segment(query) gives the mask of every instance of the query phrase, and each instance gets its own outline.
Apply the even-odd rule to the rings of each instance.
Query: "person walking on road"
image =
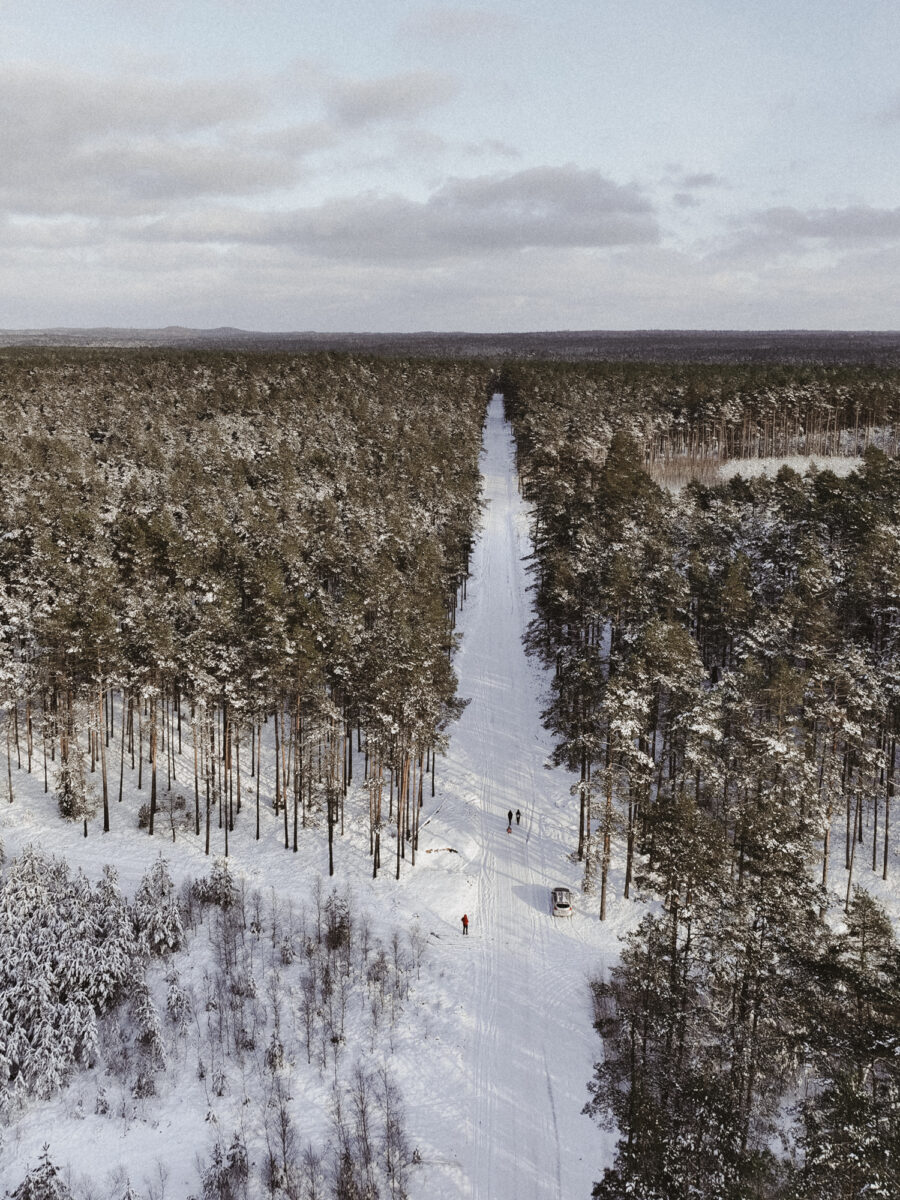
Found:
[[[461,919],[463,935],[468,935],[468,930],[469,920],[467,915],[464,913]]]
[[[511,809],[508,812],[508,826],[511,827],[513,818],[513,813]]]
[[[521,814],[519,809],[517,809],[515,815],[517,827],[520,823]]]

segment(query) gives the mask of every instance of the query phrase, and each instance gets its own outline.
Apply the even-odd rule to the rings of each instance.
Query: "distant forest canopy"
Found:
[[[325,351],[408,358],[469,358],[487,360],[594,362],[761,364],[838,364],[900,367],[900,331],[781,330],[769,331],[705,330],[568,330],[515,333],[424,332],[406,333],[328,333],[311,331],[283,332],[250,331],[229,327],[202,329],[172,326],[157,329],[113,328],[69,328],[0,330],[0,347],[139,347],[271,352],[303,354]]]
[[[556,737],[556,758],[576,772],[572,832],[587,891],[598,887],[604,917],[614,861],[624,864],[624,894],[655,896],[661,903],[626,940],[621,963],[594,984],[597,1029],[605,1040],[588,1110],[620,1136],[616,1161],[595,1187],[594,1197],[815,1200],[900,1194],[900,953],[891,920],[873,895],[897,869],[895,803],[900,765],[900,461],[897,455],[898,374],[869,368],[515,366],[497,379],[516,433],[521,483],[533,513],[535,606],[528,644],[552,672],[545,721]],[[654,455],[798,453],[813,436],[828,449],[862,453],[857,470],[842,478],[829,469],[707,484],[694,480],[675,493],[653,481]]]
[[[125,756],[149,777],[151,834],[163,775],[171,787],[176,745],[192,754],[196,833],[204,806],[207,852],[212,813],[227,833],[241,807],[241,756],[244,764],[244,803],[255,772],[258,837],[261,724],[275,724],[275,812],[283,811],[285,846],[305,824],[327,818],[330,847],[352,768],[350,737],[365,737],[373,870],[379,867],[381,830],[388,819],[397,825],[397,860],[416,849],[418,798],[457,702],[451,656],[458,590],[464,581],[479,509],[479,456],[486,397],[484,372],[466,364],[320,355],[302,357],[134,351],[8,351],[0,355],[0,470],[4,500],[0,522],[0,684],[10,801],[14,795],[13,765],[43,772],[45,791],[53,784],[64,814],[87,825],[93,809],[84,763],[101,768],[104,828],[109,827],[111,791],[122,786]]]

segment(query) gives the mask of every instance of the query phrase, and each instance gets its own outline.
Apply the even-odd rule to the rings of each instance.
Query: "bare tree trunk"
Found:
[[[47,729],[49,718],[46,703],[43,705],[42,720],[42,731],[43,768],[44,786],[44,794],[48,793],[48,773],[47,750]]]
[[[372,763],[372,775],[374,790],[374,838],[373,861],[373,878],[377,878],[378,871],[380,867],[380,834],[382,803],[383,767],[380,752],[377,752]]]
[[[106,737],[101,735],[98,739],[100,743],[100,750],[103,804],[103,830],[106,834],[110,830],[109,815],[109,806],[106,749]],[[98,724],[104,721],[104,690],[101,683],[98,698]]]
[[[305,797],[304,785],[305,777],[304,772],[309,773],[309,765],[304,763],[304,729],[301,710],[298,714],[298,730],[297,734],[298,748],[298,763],[299,791],[301,810],[301,824],[303,828],[307,828],[307,816],[308,808]]]
[[[274,806],[276,818],[279,812],[280,794],[280,736],[278,710],[276,707],[274,723],[275,751],[275,789]]]
[[[891,737],[890,758],[887,787],[885,801],[884,840],[883,865],[882,878],[887,881],[888,875],[888,860],[890,813],[890,804],[895,792],[896,752],[896,737]]]
[[[10,727],[9,712],[7,707],[6,736],[6,751],[8,774],[8,801],[11,805],[14,799],[13,788],[11,758]]]
[[[635,815],[636,804],[634,800],[633,789],[629,786],[628,813],[628,823],[626,849],[626,868],[623,895],[627,900],[630,896],[630,887],[633,869],[633,858]]]
[[[605,791],[605,803],[601,869],[601,889],[600,920],[605,920],[608,877],[611,849],[611,837],[610,833],[613,813],[612,796],[613,785],[611,776],[608,772]]]
[[[408,766],[408,755],[404,754],[399,775],[400,787],[398,791],[396,810],[397,851],[396,862],[396,879],[399,880],[401,867],[401,855],[403,851],[403,841],[402,818],[405,807]]]
[[[199,780],[198,771],[198,753],[197,730],[198,720],[197,711],[195,706],[192,714],[191,725],[194,771],[195,813],[195,836],[199,836],[200,830]]]
[[[334,800],[330,783],[326,788],[327,820],[328,830],[329,877],[333,876],[334,872],[334,856],[333,851],[334,829],[335,819],[333,810]]]
[[[852,839],[850,861],[848,867],[848,871],[847,888],[845,902],[845,913],[849,913],[849,909],[856,844],[857,840],[855,836]],[[858,789],[854,817],[854,830],[861,813],[861,793]]]
[[[149,828],[148,832],[151,837],[154,832],[154,822],[156,809],[157,791],[157,732],[156,709],[156,697],[154,693],[150,701],[150,719],[151,725],[150,736],[151,786]]]
[[[845,751],[845,755],[842,786],[846,800],[845,869],[849,870],[851,863],[851,794],[849,785],[852,777],[852,768],[850,764],[850,751]]]
[[[367,778],[369,821],[369,849],[370,855],[374,855],[375,809],[374,776]]]
[[[282,799],[283,805],[284,833],[284,848],[289,849],[289,825],[287,799],[287,748],[285,742],[283,723],[282,725],[281,741],[282,769],[281,775],[282,779],[283,793]],[[279,705],[278,721],[283,722],[283,705]]]
[[[585,844],[585,794],[586,766],[586,753],[583,748],[581,754],[580,779],[581,785],[579,789],[579,822],[577,855],[578,861],[583,861]]]
[[[296,705],[294,723],[295,730],[294,739],[293,788],[293,824],[292,847],[295,854],[298,850],[298,833],[300,798],[302,791],[302,780],[300,766],[301,747],[300,742],[300,698],[299,693],[296,698]]]
[[[239,815],[241,811],[241,782],[240,759],[240,727],[236,725],[234,733],[234,746],[236,789],[236,810]]]
[[[17,758],[17,769],[21,770],[22,765],[21,758],[19,736],[18,703],[18,699],[14,697],[13,706],[14,736]]]
[[[171,712],[167,693],[163,694],[163,733],[165,740],[167,783],[167,791],[171,792],[172,788],[172,761]]]
[[[205,853],[208,857],[210,851],[211,815],[211,806],[212,802],[210,772],[210,761],[213,756],[211,752],[212,732],[211,722],[213,718],[204,709],[204,720],[206,727],[203,732],[202,754],[203,760],[203,772],[205,783],[206,800],[205,813]]]
[[[126,735],[126,712],[125,693],[123,688],[121,696],[121,704],[122,712],[121,716],[120,755],[120,773],[118,797],[118,803],[121,803],[123,798],[124,774],[124,766]]]

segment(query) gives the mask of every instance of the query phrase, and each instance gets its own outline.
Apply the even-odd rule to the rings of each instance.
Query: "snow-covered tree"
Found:
[[[133,909],[134,923],[139,946],[146,955],[165,955],[180,948],[184,941],[184,930],[174,885],[165,858],[160,854],[142,879],[134,898]]]
[[[29,1171],[20,1184],[10,1194],[10,1200],[72,1200],[72,1193],[62,1178],[58,1169],[49,1157],[49,1146],[45,1144],[39,1164]]]

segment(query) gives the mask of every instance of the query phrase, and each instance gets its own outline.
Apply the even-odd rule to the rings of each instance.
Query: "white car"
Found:
[[[571,916],[573,912],[570,889],[563,887],[556,887],[551,890],[551,914],[554,916]]]

